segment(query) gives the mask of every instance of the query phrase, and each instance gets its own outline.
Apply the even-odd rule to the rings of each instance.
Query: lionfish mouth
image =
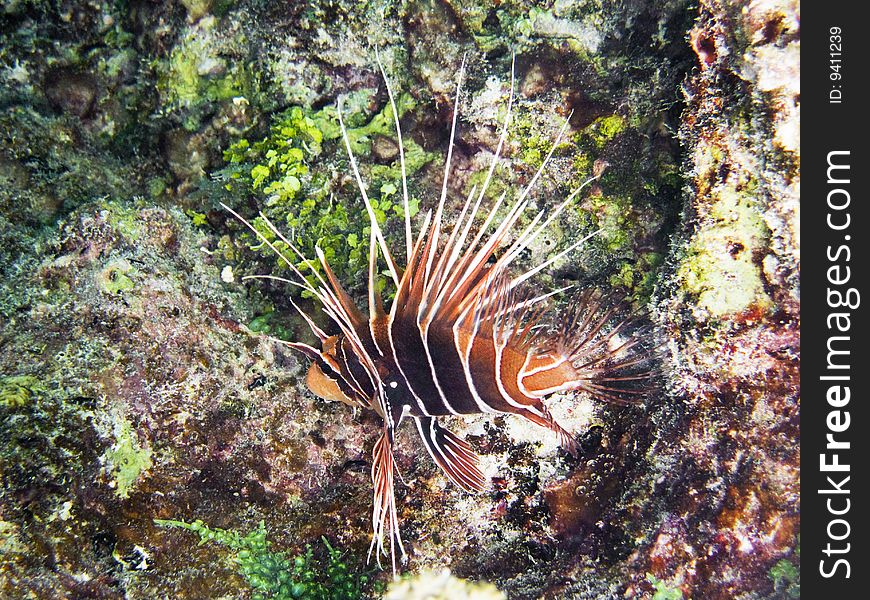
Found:
[[[223,207],[242,222],[292,270],[294,280],[265,275],[249,277],[279,279],[310,292],[339,331],[329,336],[296,303],[292,303],[321,343],[319,348],[304,343],[275,340],[308,356],[313,361],[305,381],[316,395],[375,411],[383,420],[382,430],[373,450],[372,480],[374,487],[371,554],[389,556],[394,575],[407,556],[400,534],[393,479],[396,469],[393,452],[395,430],[406,417],[413,421],[428,453],[453,483],[468,491],[483,491],[490,486],[470,445],[441,426],[438,420],[442,416],[487,413],[514,414],[554,431],[567,451],[577,453],[575,438],[554,420],[542,400],[553,393],[579,390],[601,400],[623,404],[640,403],[648,389],[644,383],[652,374],[650,354],[641,349],[642,335],[626,335],[631,320],[618,318],[620,303],[590,289],[577,294],[571,308],[556,328],[542,325],[548,299],[572,286],[534,294],[527,282],[586,242],[595,233],[585,236],[542,263],[517,274],[512,267],[517,258],[532,244],[596,176],[581,185],[547,214],[538,211],[520,232],[518,224],[530,204],[530,195],[568,129],[567,118],[544,161],[498,223],[496,215],[507,199],[503,192],[487,210],[481,208],[508,135],[514,99],[514,68],[512,64],[510,94],[498,144],[482,185],[471,189],[453,226],[443,225],[465,63],[464,58],[456,81],[456,100],[440,195],[435,210],[426,213],[421,229],[414,235],[411,221],[404,148],[394,93],[381,63],[377,62],[386,85],[398,140],[405,231],[404,266],[399,266],[378,223],[352,151],[338,99],[339,121],[351,168],[370,221],[368,276],[368,315],[358,308],[336,277],[319,247],[316,255],[323,273],[313,269],[317,283],[309,283],[291,259],[310,260],[260,212],[260,216],[273,235],[290,249],[290,257],[230,207]],[[375,286],[380,260],[384,262],[397,292],[387,311]]]

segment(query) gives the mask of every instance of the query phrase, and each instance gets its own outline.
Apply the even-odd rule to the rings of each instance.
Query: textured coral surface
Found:
[[[212,0],[88,2],[5,1],[0,12],[0,544],[0,596],[11,598],[577,598],[785,598],[799,596],[799,5],[787,0],[664,2],[421,0],[277,2]],[[567,130],[531,196],[534,209],[552,206],[593,175],[601,175],[522,259],[528,265],[554,255],[584,234],[600,233],[537,279],[542,288],[594,286],[627,294],[660,350],[661,377],[645,406],[607,406],[578,394],[553,397],[549,407],[577,433],[582,453],[575,459],[559,449],[555,436],[507,416],[455,419],[449,426],[479,450],[492,491],[471,495],[453,487],[429,459],[411,427],[399,431],[397,446],[399,518],[410,557],[401,582],[366,561],[371,525],[371,452],[379,426],[377,416],[315,398],[304,386],[305,360],[264,335],[307,341],[310,335],[288,301],[293,298],[325,328],[328,322],[311,300],[277,281],[243,280],[245,275],[290,272],[222,209],[221,201],[253,219],[259,209],[306,249],[321,247],[364,307],[367,221],[336,124],[338,99],[379,220],[396,248],[403,243],[398,152],[379,56],[398,95],[414,216],[437,203],[453,111],[456,73],[465,59],[466,75],[447,209],[452,215],[489,166],[509,97],[514,53],[516,81],[511,136],[487,197],[519,194],[542,164],[564,122]],[[555,314],[572,300],[570,291],[554,300]]]

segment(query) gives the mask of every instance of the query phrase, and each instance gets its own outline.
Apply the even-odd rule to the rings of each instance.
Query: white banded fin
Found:
[[[451,481],[463,489],[470,491],[484,491],[488,486],[487,481],[479,467],[479,458],[473,451],[467,442],[439,425],[436,419],[429,417],[415,417],[415,423],[419,433],[430,455]]]

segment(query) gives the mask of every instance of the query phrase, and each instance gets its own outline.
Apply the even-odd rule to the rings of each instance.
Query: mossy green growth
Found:
[[[791,598],[800,598],[800,571],[798,566],[790,559],[784,558],[780,560],[770,569],[769,574],[774,583],[774,588],[777,593],[784,593]],[[794,552],[793,560],[799,563],[800,557],[800,536],[798,536],[798,542]]]
[[[336,109],[330,106],[314,112],[295,106],[277,117],[267,136],[258,140],[239,139],[223,153],[228,166],[217,174],[226,181],[225,188],[234,197],[261,196],[262,213],[310,260],[301,260],[268,226],[264,218],[253,219],[252,224],[261,234],[315,283],[314,271],[321,269],[315,259],[318,246],[339,277],[352,286],[367,267],[369,224],[367,211],[360,200],[344,200],[337,188],[336,170],[350,170],[345,163],[336,164],[324,150],[324,144],[331,143],[329,149],[338,158],[345,154]],[[400,197],[401,169],[397,158],[391,165],[374,165],[367,168],[363,178],[368,182],[368,195],[379,225],[386,227],[390,221],[404,216]],[[389,104],[367,123],[346,131],[355,156],[362,157],[371,153],[371,137],[393,133],[393,111]],[[405,142],[406,171],[410,176],[435,157],[412,142]],[[249,247],[267,256],[274,254],[268,245],[249,235]],[[397,102],[400,115],[414,106],[410,96],[404,95]],[[419,201],[411,197],[409,204],[412,218],[418,209]],[[275,263],[277,272],[288,268],[281,260]],[[353,114],[344,118],[351,122]]]
[[[534,3],[516,2],[509,2],[501,6],[499,13],[502,28],[509,32],[518,47],[533,47],[543,43],[557,46],[561,49],[565,48],[592,65],[597,66],[593,60],[596,56],[596,51],[601,41],[599,32],[602,24],[594,11],[585,11],[585,15],[579,14],[565,15],[565,6],[560,10],[555,7],[549,8]],[[576,3],[580,8],[586,3]]]
[[[773,303],[765,291],[761,270],[754,255],[764,248],[769,232],[750,189],[740,191],[726,185],[710,191],[712,202],[707,215],[701,219],[701,225],[690,240],[678,270],[678,279],[686,292],[696,297],[695,305],[713,318],[736,314],[755,308],[766,311]]]
[[[589,135],[597,147],[601,148],[626,129],[626,119],[617,113],[597,118],[585,131],[586,135]]]
[[[113,426],[115,441],[113,445],[105,452],[104,457],[111,470],[117,495],[122,498],[127,498],[131,489],[141,474],[152,466],[152,453],[150,449],[141,446],[137,437],[133,432],[131,423],[120,414],[115,414]]]
[[[208,103],[239,97],[253,98],[257,96],[258,86],[258,76],[253,66],[242,61],[226,61],[219,54],[220,47],[216,33],[217,21],[213,16],[206,16],[184,31],[180,40],[174,47],[167,60],[154,63],[158,74],[157,87],[163,99],[164,108],[168,110],[183,109],[196,109]],[[191,114],[184,124],[188,129],[195,130],[199,125],[198,115]]]
[[[117,295],[126,292],[135,288],[135,284],[131,276],[135,271],[130,263],[124,259],[118,259],[110,262],[98,275],[100,289],[105,293],[111,295]]]
[[[508,199],[520,197],[524,188],[520,181],[528,182],[542,165],[547,156],[552,152],[553,156],[579,155],[579,150],[571,139],[564,139],[556,146],[551,122],[521,106],[514,108],[509,129],[509,140],[518,147],[510,153],[510,161],[500,161],[487,185],[484,196],[493,202],[504,193]],[[488,169],[479,169],[470,175],[466,181],[464,193],[470,193],[473,186],[479,191],[489,175]],[[507,100],[498,106],[498,123],[506,116]],[[525,174],[524,178],[518,177],[518,170]],[[573,182],[569,183],[569,194],[572,189]],[[560,121],[557,127],[562,126]]]
[[[381,111],[375,114],[366,123],[365,116],[365,104],[358,100],[354,102],[345,100],[342,116],[346,126],[348,140],[355,157],[365,157],[371,154],[373,139],[379,135],[392,139],[396,137],[394,112],[391,104],[387,103]],[[337,108],[333,106],[328,106],[311,114],[311,118],[317,128],[321,130],[325,140],[338,141],[342,138]],[[426,152],[410,138],[403,138],[406,168],[409,175],[418,171],[421,167],[435,158],[436,154]],[[398,160],[391,165],[373,165],[371,174],[377,184],[387,180],[397,180],[401,174]],[[418,106],[416,101],[410,93],[402,93],[396,99],[396,110],[400,118]],[[339,152],[344,153],[344,144],[341,140]],[[351,93],[350,100],[355,97]]]
[[[569,140],[563,140],[557,148],[553,147],[554,139],[550,136],[541,134],[540,126],[520,113],[516,118],[511,135],[520,142],[519,160],[528,168],[536,170],[541,166],[548,153],[552,150],[554,154],[566,150],[572,146]]]
[[[774,589],[779,592],[784,592],[791,598],[800,598],[800,573],[798,568],[790,561],[786,559],[781,559],[771,569],[769,573],[770,578],[774,580]]]
[[[210,12],[214,3],[214,0],[181,0],[181,2],[184,6],[190,19],[194,21],[202,17]]]
[[[634,236],[631,217],[632,203],[631,198],[626,196],[602,196],[590,196],[583,204],[583,209],[593,214],[600,230],[599,239],[610,254],[629,249]]]
[[[682,591],[676,587],[671,587],[667,582],[657,579],[653,574],[647,574],[647,579],[654,587],[654,593],[652,597],[653,600],[682,600],[683,596]]]
[[[144,223],[142,219],[141,210],[142,206],[135,203],[130,203],[113,198],[104,200],[101,203],[107,223],[116,231],[125,238],[132,240],[141,239],[144,234]]]
[[[332,547],[326,539],[322,538],[327,551],[326,558],[317,558],[311,546],[306,546],[305,551],[291,558],[286,553],[273,551],[263,522],[254,530],[245,535],[235,531],[209,527],[199,520],[189,523],[181,521],[156,519],[155,523],[161,526],[185,529],[199,535],[201,544],[212,542],[228,547],[234,553],[233,558],[242,574],[254,591],[253,598],[257,600],[354,600],[365,597],[365,591],[369,586],[371,578],[356,571],[345,562],[340,551]]]
[[[576,175],[573,185],[578,186],[592,176],[596,159],[601,157],[610,142],[628,129],[629,124],[624,116],[615,113],[599,117],[574,135],[572,140],[576,147],[573,159],[573,169]],[[622,189],[635,189],[638,182],[633,181],[624,186],[616,186]],[[602,179],[608,179],[607,175]]]
[[[662,254],[654,252],[644,252],[637,255],[636,261],[621,263],[617,271],[610,278],[610,284],[615,287],[622,287],[629,291],[637,298],[643,301],[649,298],[653,291],[655,283],[657,270],[662,265],[664,258]]]
[[[576,149],[572,156],[572,187],[577,188],[598,174],[598,180],[590,186],[595,191],[586,196],[579,205],[578,214],[581,223],[597,228],[599,232],[589,243],[607,259],[610,285],[623,288],[642,304],[649,300],[663,261],[664,241],[660,232],[668,225],[670,209],[665,207],[678,198],[681,185],[679,170],[670,154],[652,149],[640,133],[640,126],[621,114],[612,113],[597,118],[572,136]]]
[[[274,336],[280,339],[292,339],[292,331],[286,325],[283,318],[270,306],[268,311],[262,314],[257,316],[249,322],[248,327],[252,332],[261,333]]]
[[[193,210],[184,211],[190,219],[192,224],[197,227],[202,227],[207,225],[207,215]]]
[[[0,378],[0,407],[13,408],[21,408],[29,404],[35,394],[43,390],[41,385],[36,377],[24,375],[19,375],[15,376],[9,376]]]

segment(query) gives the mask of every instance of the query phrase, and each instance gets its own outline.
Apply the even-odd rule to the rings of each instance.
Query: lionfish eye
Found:
[[[384,389],[386,394],[389,399],[394,400],[399,400],[402,395],[402,389],[397,379],[391,377],[384,380]]]

